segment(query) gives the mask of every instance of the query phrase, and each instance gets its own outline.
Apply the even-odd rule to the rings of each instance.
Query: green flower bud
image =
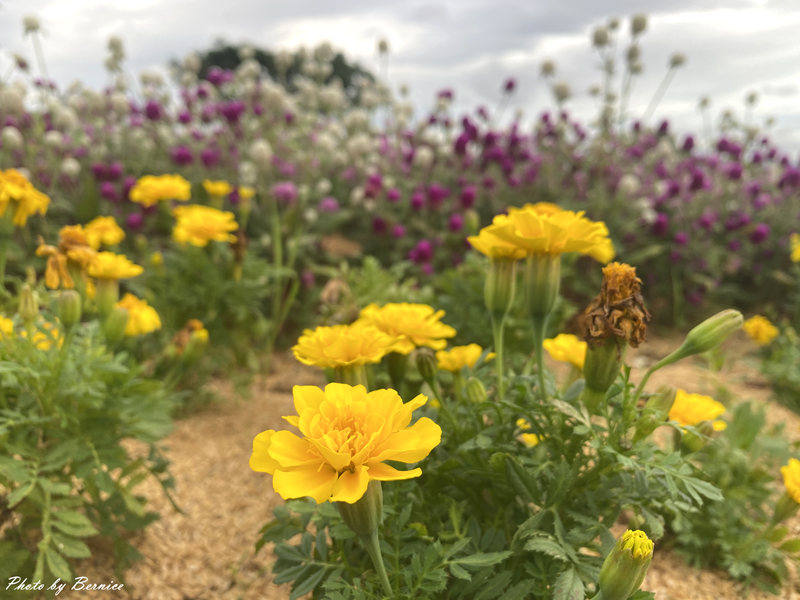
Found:
[[[120,341],[124,335],[129,316],[127,309],[120,307],[114,307],[106,318],[103,324],[103,331],[107,340],[113,343]]]
[[[636,442],[649,436],[655,429],[666,421],[676,397],[676,393],[675,389],[665,388],[649,398],[642,410],[639,418],[637,422],[633,441]]]
[[[31,285],[26,283],[22,287],[19,298],[19,303],[18,312],[23,322],[30,323],[38,317],[39,313],[39,305]]]
[[[487,397],[485,388],[480,380],[475,377],[470,377],[466,384],[466,395],[469,401],[475,403],[481,403],[486,401]]]
[[[334,502],[344,522],[353,532],[362,537],[370,536],[380,526],[382,519],[383,496],[380,480],[371,480],[364,495],[354,503],[350,504],[345,502]]]
[[[561,264],[559,255],[532,255],[527,258],[524,275],[526,292],[526,305],[530,316],[543,318],[551,313],[559,294],[561,274]]]
[[[516,284],[516,261],[501,259],[492,259],[490,263],[485,282],[484,291],[485,306],[493,316],[501,318],[508,311],[514,300]]]
[[[680,347],[655,365],[653,369],[660,368],[692,355],[706,352],[718,346],[732,333],[742,327],[743,317],[739,311],[732,309],[728,309],[720,312],[702,322],[691,330]]]
[[[605,559],[600,572],[598,585],[599,591],[598,599],[606,600],[628,600],[641,586],[653,556],[653,543],[642,530],[627,530],[617,541],[614,547]]]
[[[472,234],[477,233],[480,227],[480,218],[478,214],[475,210],[471,209],[464,212],[464,230],[467,232]]]
[[[82,307],[80,294],[74,290],[64,290],[59,293],[57,301],[58,313],[59,319],[65,328],[70,328],[77,324],[81,318]]]
[[[435,358],[433,352],[428,349],[418,349],[416,353],[416,365],[422,379],[432,386],[434,385],[437,371],[437,363]]]

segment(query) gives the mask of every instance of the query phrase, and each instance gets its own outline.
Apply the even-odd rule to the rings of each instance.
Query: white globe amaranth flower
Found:
[[[323,131],[316,136],[315,145],[324,155],[332,152],[339,146],[337,139],[329,132]]]
[[[362,187],[356,186],[351,190],[350,197],[350,202],[354,205],[359,205],[363,203],[365,195]]]
[[[647,15],[640,13],[631,17],[631,34],[635,36],[639,35],[645,31],[647,27]]]
[[[197,52],[193,52],[184,57],[183,61],[183,65],[184,69],[193,73],[198,73],[202,65],[202,60]]]
[[[66,157],[62,162],[60,168],[61,172],[65,175],[72,177],[76,177],[80,173],[81,169],[81,165],[75,158],[71,157]]]
[[[41,28],[41,23],[37,16],[31,15],[27,16],[23,17],[23,29],[25,34],[29,34],[38,32]]]
[[[369,114],[366,110],[359,108],[351,110],[344,116],[343,121],[345,127],[351,131],[367,129],[369,124]]]
[[[682,53],[677,52],[672,54],[670,58],[669,63],[670,68],[678,68],[682,66],[686,63],[686,55]]]
[[[64,140],[61,132],[56,130],[51,130],[46,132],[44,136],[44,140],[46,145],[54,149],[60,149],[63,145]]]
[[[2,140],[3,148],[13,150],[21,149],[24,140],[22,134],[16,127],[10,126],[4,127],[0,136]]]
[[[568,83],[562,81],[554,84],[552,90],[557,102],[562,103],[569,99],[571,95],[571,91]]]
[[[271,146],[267,140],[261,138],[252,142],[249,149],[249,156],[257,168],[264,171],[270,169],[273,156],[273,151]]]
[[[385,38],[381,38],[378,42],[377,46],[378,54],[385,55],[389,53],[389,42]]]
[[[345,93],[341,86],[340,82],[336,81],[336,82],[320,89],[318,99],[322,108],[330,111],[341,108],[344,106],[347,100]]]
[[[256,166],[251,161],[242,161],[239,165],[238,173],[239,175],[239,180],[241,184],[249,186],[255,186],[258,178],[258,174]]]
[[[607,46],[610,41],[610,37],[608,29],[604,27],[600,26],[594,29],[592,35],[592,45],[597,48],[601,48]]]
[[[16,170],[24,177],[29,180],[32,178],[31,173],[29,169],[25,167],[16,167],[15,170]]]
[[[332,186],[330,180],[326,179],[322,179],[317,182],[316,186],[316,193],[320,195],[326,195],[331,192]]]
[[[543,61],[541,65],[540,70],[541,75],[545,77],[549,77],[554,75],[556,70],[556,65],[554,61],[550,59],[546,59],[548,60]]]
[[[15,86],[11,85],[0,89],[0,109],[5,113],[9,113],[15,115],[20,115],[25,112],[24,105],[24,95],[20,93],[19,89]]]
[[[255,57],[256,51],[252,45],[246,44],[239,48],[238,53],[239,57],[242,61],[246,61]]]
[[[325,63],[329,63],[334,59],[336,52],[333,47],[330,43],[326,41],[321,43],[315,47],[313,51],[313,55],[314,59],[320,62]]]
[[[248,58],[241,63],[237,68],[236,73],[237,77],[246,80],[253,80],[258,78],[261,73],[261,64],[256,60],[252,58]]]
[[[433,162],[435,157],[434,152],[429,146],[421,146],[416,149],[413,160],[414,165],[423,168],[429,168]]]
[[[130,113],[130,104],[128,98],[124,93],[118,91],[110,94],[109,100],[112,110],[119,115],[124,115]]]
[[[620,178],[618,186],[619,191],[625,195],[630,196],[636,194],[640,187],[640,182],[637,176],[631,173],[626,173]]]

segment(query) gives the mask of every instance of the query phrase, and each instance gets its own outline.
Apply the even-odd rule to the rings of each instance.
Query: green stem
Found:
[[[532,318],[534,345],[534,349],[537,368],[538,383],[540,400],[546,402],[546,390],[544,370],[543,344],[547,320],[547,315],[543,316],[535,315]]]
[[[385,592],[389,597],[393,597],[393,591],[387,575],[383,560],[379,542],[377,529],[374,529],[369,536],[363,536],[362,540],[372,560],[374,566],[380,579]]]
[[[507,313],[504,313],[502,317],[498,320],[493,314],[491,320],[493,332],[495,352],[495,362],[497,377],[498,394],[501,399],[504,395],[505,390],[504,381],[504,355],[503,351],[504,339],[503,341],[505,322]]]

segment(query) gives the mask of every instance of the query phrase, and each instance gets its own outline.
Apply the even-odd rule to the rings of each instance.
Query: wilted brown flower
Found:
[[[580,317],[579,325],[584,339],[591,345],[599,345],[603,340],[613,337],[628,343],[631,347],[636,347],[646,339],[646,324],[651,317],[645,306],[641,291],[641,281],[636,275],[635,268],[627,264],[614,262],[603,268],[603,280],[600,294],[592,300]]]

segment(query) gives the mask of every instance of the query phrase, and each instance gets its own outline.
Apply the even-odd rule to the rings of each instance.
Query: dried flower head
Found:
[[[612,337],[636,347],[646,339],[646,324],[651,317],[645,306],[641,291],[641,281],[636,275],[635,268],[627,264],[614,262],[603,268],[603,281],[600,295],[592,300],[581,316],[580,324],[584,339],[591,345],[599,344],[604,340]]]

